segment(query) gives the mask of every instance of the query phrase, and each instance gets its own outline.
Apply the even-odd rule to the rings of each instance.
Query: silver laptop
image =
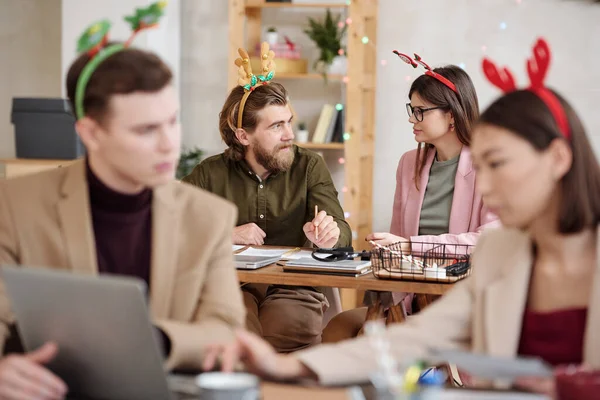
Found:
[[[281,255],[273,256],[257,256],[236,254],[234,257],[235,268],[239,269],[252,270],[264,267],[275,263],[281,259]]]
[[[0,271],[17,321],[17,325],[24,347],[28,351],[35,349],[48,341],[54,341],[59,347],[58,356],[47,366],[65,381],[69,388],[69,398],[146,400],[151,399],[176,399],[186,397],[170,391],[157,338],[150,321],[145,297],[146,283],[136,278],[108,276],[92,276],[46,269],[3,266]]]

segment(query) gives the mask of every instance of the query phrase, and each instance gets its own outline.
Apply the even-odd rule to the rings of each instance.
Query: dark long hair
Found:
[[[415,92],[423,99],[437,107],[441,107],[446,111],[451,112],[454,118],[456,131],[458,138],[463,145],[469,146],[471,141],[471,131],[479,115],[479,107],[477,95],[472,81],[467,73],[460,67],[453,65],[449,65],[444,67],[436,68],[433,71],[445,77],[454,84],[458,92],[458,94],[433,77],[426,75],[421,75],[412,84],[409,93],[409,100]],[[418,144],[417,151],[415,174],[413,178],[418,191],[420,177],[427,160],[427,155],[433,146],[425,143],[424,149],[421,143]]]
[[[536,149],[540,151],[547,149],[554,140],[568,140],[572,153],[572,166],[560,182],[560,206],[558,226],[559,232],[564,234],[580,232],[584,229],[597,226],[600,221],[600,167],[588,139],[581,121],[569,103],[557,93],[552,91],[560,102],[567,116],[571,134],[570,140],[563,137],[551,112],[542,100],[532,92],[525,90],[519,90],[505,95],[493,103],[481,116],[479,123],[484,123],[507,129],[528,142]]]

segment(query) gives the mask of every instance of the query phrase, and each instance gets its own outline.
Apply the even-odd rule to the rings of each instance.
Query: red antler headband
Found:
[[[425,75],[431,76],[439,81],[458,94],[456,87],[452,82],[443,76],[433,71],[428,64],[425,63],[420,56],[414,53],[415,61],[409,56],[405,54],[401,53],[396,50],[392,51],[402,60],[413,67],[413,68],[417,68],[419,64],[426,70]]]
[[[546,76],[550,62],[551,54],[550,49],[547,43],[543,38],[539,38],[535,44],[533,50],[533,57],[528,60],[527,65],[527,70],[530,80],[530,85],[527,89],[537,95],[546,105],[551,112],[561,132],[565,138],[570,139],[570,130],[568,120],[565,111],[557,97],[547,88],[544,85],[544,80]],[[516,90],[516,86],[514,78],[507,66],[500,69],[489,59],[485,58],[482,64],[484,73],[489,81],[505,93],[509,93]]]

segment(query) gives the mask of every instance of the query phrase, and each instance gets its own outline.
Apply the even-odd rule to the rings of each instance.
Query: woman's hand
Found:
[[[304,378],[312,378],[316,379],[316,375],[297,359],[292,355],[286,355],[278,354],[267,342],[255,335],[246,331],[241,330],[237,332],[235,342],[227,345],[218,345],[210,346],[206,349],[206,353],[203,365],[203,370],[210,370],[214,368],[219,358],[221,359],[221,368],[223,372],[232,372],[239,361],[244,363],[248,371],[258,376],[269,379],[280,380],[294,380]]]
[[[388,245],[400,242],[401,250],[404,253],[410,253],[411,250],[410,241],[400,236],[397,236],[390,233],[382,232],[377,232],[369,234],[366,238],[366,240],[380,246],[388,246]]]

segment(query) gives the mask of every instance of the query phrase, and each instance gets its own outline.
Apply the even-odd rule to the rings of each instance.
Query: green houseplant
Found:
[[[331,65],[335,57],[340,55],[340,50],[344,50],[345,55],[345,49],[342,45],[342,40],[347,28],[347,24],[339,24],[343,15],[339,14],[334,18],[331,13],[330,9],[327,9],[324,21],[321,22],[309,17],[309,28],[304,30],[304,33],[308,35],[311,40],[313,40],[320,50],[320,57],[313,63],[313,68],[318,69],[319,64],[323,65],[322,71],[325,75],[327,67]]]
[[[193,147],[195,148],[189,149],[184,148],[182,151],[177,168],[176,175],[176,179],[181,179],[189,174],[193,169],[201,160],[203,153],[198,147]]]

